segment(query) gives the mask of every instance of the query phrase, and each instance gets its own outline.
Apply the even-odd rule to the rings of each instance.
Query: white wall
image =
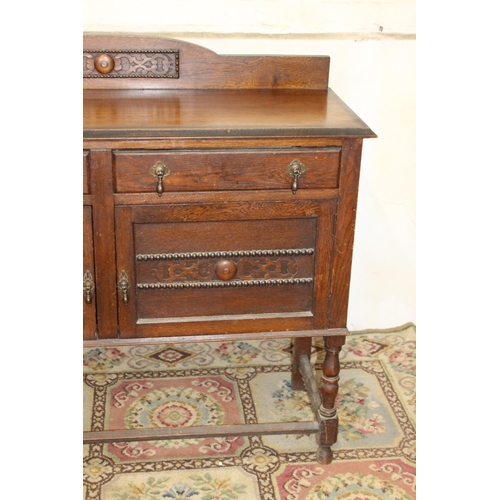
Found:
[[[348,325],[349,329],[389,328],[416,321],[415,300],[415,79],[415,6],[413,0],[353,0],[343,1],[321,0],[147,0],[84,0],[84,32],[151,33],[180,38],[209,48],[220,54],[294,54],[331,55],[330,86],[377,134],[378,138],[365,140],[362,163]]]
[[[84,0],[84,28],[88,31],[125,31],[164,32],[177,33],[181,32],[240,33],[362,33],[379,32],[381,25],[385,33],[415,33],[415,0],[225,0],[143,0],[139,3],[135,0]]]

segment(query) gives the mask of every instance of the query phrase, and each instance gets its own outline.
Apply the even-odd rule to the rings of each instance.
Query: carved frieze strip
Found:
[[[133,50],[121,51],[114,49],[109,50],[83,50],[83,78],[179,78],[179,51],[176,49],[154,50]],[[100,60],[103,56],[106,60],[105,64],[101,67]]]
[[[229,259],[224,258],[204,259],[191,259],[143,261],[141,273],[146,273],[153,277],[159,282],[170,282],[211,281],[235,279],[241,280],[282,279],[295,278],[299,270],[299,262],[301,258],[307,258],[311,256],[287,256],[238,257]]]
[[[259,286],[288,285],[295,285],[308,284],[313,282],[313,278],[296,278],[292,279],[260,280],[232,281],[208,282],[166,283],[138,283],[136,288],[145,290],[152,289],[191,289],[214,288],[240,287]]]
[[[222,258],[271,256],[314,255],[314,248],[307,248],[305,249],[287,249],[265,250],[226,251],[206,252],[171,253],[151,254],[140,254],[136,256],[137,261],[160,260],[172,260],[195,259]]]

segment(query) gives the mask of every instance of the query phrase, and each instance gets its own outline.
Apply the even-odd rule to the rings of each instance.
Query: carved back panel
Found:
[[[103,35],[85,35],[83,46],[83,72],[84,88],[91,89],[262,89],[327,89],[330,57],[326,56],[277,56],[271,55],[259,56],[219,55],[209,49],[184,41],[158,37],[117,36]]]

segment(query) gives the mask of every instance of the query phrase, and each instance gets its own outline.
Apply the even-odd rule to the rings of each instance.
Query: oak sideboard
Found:
[[[292,389],[308,391],[317,420],[310,422],[251,424],[173,430],[165,428],[84,432],[85,443],[178,438],[180,432],[193,436],[318,432],[318,462],[329,463],[332,459],[331,446],[337,441],[338,419],[335,405],[340,371],[339,352],[348,334],[346,326],[362,140],[376,135],[328,86],[329,56],[224,56],[188,42],[159,37],[93,35],[84,37],[83,64],[84,102],[83,184],[84,224],[83,285],[84,346],[279,338],[293,338]],[[323,337],[326,352],[319,385],[310,361],[312,337]]]

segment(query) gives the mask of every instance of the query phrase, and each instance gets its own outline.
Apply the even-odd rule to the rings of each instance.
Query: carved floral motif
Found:
[[[139,78],[143,77],[152,78],[179,78],[179,54],[178,50],[171,49],[172,50],[147,51],[149,50],[137,51],[129,51],[125,52],[109,50],[95,51],[83,51],[83,78]],[[114,68],[111,72],[104,74],[97,70],[94,63],[95,58],[101,54],[105,54],[111,57],[114,62]]]
[[[298,273],[298,264],[296,260],[287,256],[285,257],[269,257],[236,259],[233,261],[237,267],[237,278],[241,280],[267,279],[283,279],[292,278]],[[215,271],[218,260],[201,260],[199,261],[177,261],[161,262],[151,270],[151,273],[158,282],[163,282],[212,281],[217,279]]]

